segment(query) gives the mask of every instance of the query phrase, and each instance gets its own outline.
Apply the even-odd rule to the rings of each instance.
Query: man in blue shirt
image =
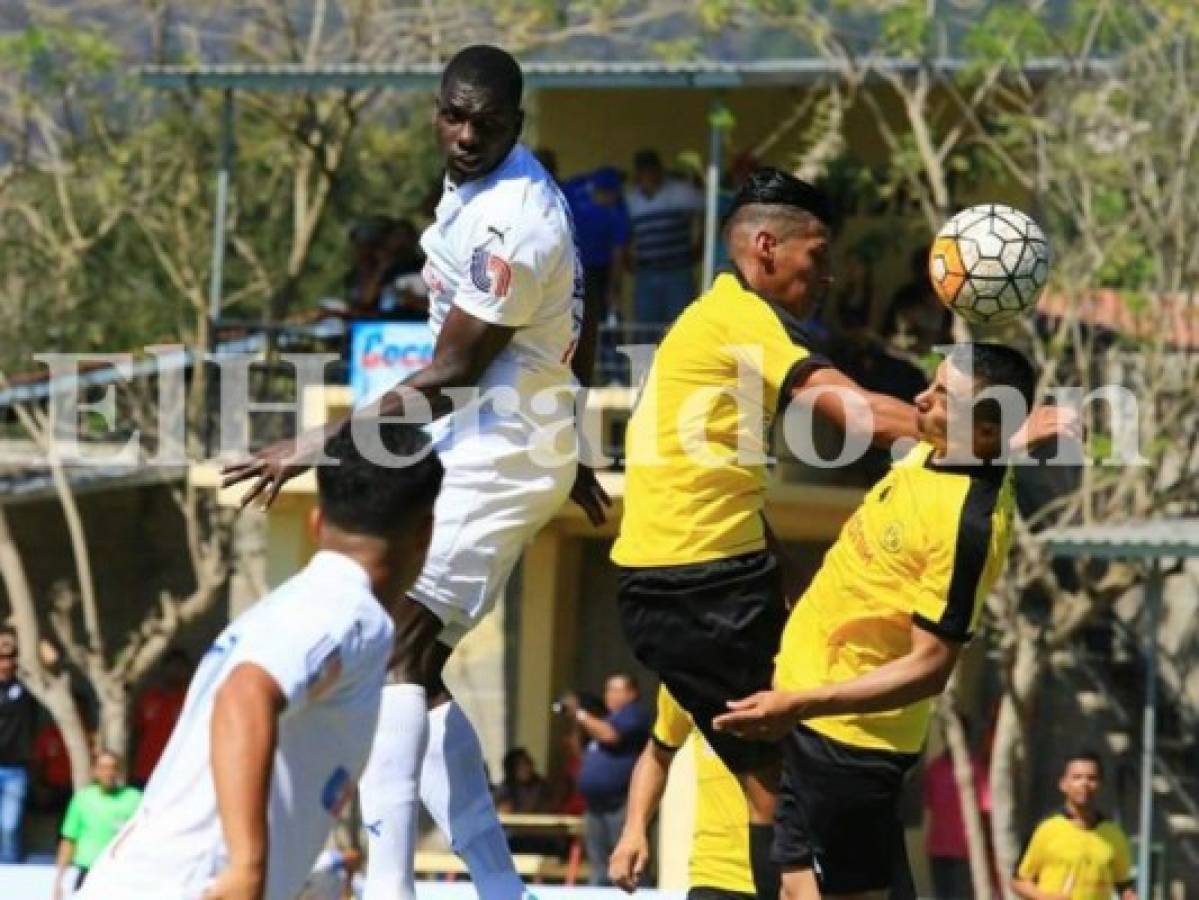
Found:
[[[595,311],[597,321],[604,321],[609,311],[615,311],[619,304],[624,258],[630,235],[629,220],[621,192],[622,178],[618,170],[611,167],[602,167],[592,172],[574,177],[562,186],[573,216],[576,242],[584,272],[586,304]]]
[[[573,716],[589,739],[584,754],[578,777],[578,786],[586,801],[584,839],[591,868],[591,885],[608,885],[608,860],[618,841],[624,825],[628,788],[636,761],[650,737],[652,717],[639,701],[639,687],[635,676],[623,672],[610,675],[605,683],[604,704],[609,714],[603,718],[578,707],[577,700],[568,697],[565,711]]]

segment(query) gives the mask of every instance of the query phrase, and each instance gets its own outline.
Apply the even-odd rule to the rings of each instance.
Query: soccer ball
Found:
[[[951,218],[938,233],[930,250],[929,271],[936,294],[951,309],[972,324],[991,325],[1009,322],[1033,307],[1047,280],[1051,259],[1048,242],[1036,222],[1022,212],[1006,205],[988,204],[968,208]]]

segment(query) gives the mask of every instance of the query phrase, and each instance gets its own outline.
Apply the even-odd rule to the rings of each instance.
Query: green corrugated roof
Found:
[[[563,62],[532,61],[521,63],[527,84],[530,88],[567,88],[656,87],[699,88],[790,85],[836,73],[836,69],[826,61],[815,57],[745,62],[696,61],[680,63],[657,61],[585,61]],[[441,64],[417,64],[390,66],[348,64],[313,67],[301,65],[221,65],[195,66],[146,66],[136,71],[145,84],[161,88],[205,87],[259,90],[358,89],[377,87],[414,88],[434,85],[441,74]],[[895,71],[914,68],[920,63],[905,59],[879,59],[862,61],[874,69]],[[1055,71],[1065,63],[1057,58],[1030,60],[1024,68],[1031,74]],[[945,58],[931,64],[940,69],[957,69],[967,64],[964,60]]]
[[[1052,553],[1059,556],[1120,558],[1187,557],[1199,557],[1199,518],[1174,518],[1105,525],[1083,526],[1062,529],[1047,533],[1042,537]]]

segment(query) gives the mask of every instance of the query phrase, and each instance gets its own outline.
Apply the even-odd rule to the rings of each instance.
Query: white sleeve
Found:
[[[289,708],[301,706],[325,694],[338,683],[357,655],[357,639],[362,628],[351,611],[337,616],[293,616],[271,620],[269,630],[264,629],[245,635],[237,653],[237,662],[249,662],[262,668],[276,681],[285,697]]]
[[[533,321],[542,301],[541,272],[555,248],[540,223],[514,222],[488,222],[477,225],[463,253],[468,254],[466,277],[460,282],[453,303],[469,314],[488,323],[512,327],[521,327]]]

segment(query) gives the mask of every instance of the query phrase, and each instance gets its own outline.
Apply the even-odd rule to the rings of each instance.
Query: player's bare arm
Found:
[[[651,854],[648,836],[650,824],[660,804],[675,751],[651,739],[639,757],[633,771],[630,783],[625,824],[618,842],[609,860],[609,877],[615,885],[631,894],[637,888],[650,860]]]
[[[213,779],[221,827],[228,853],[229,863],[205,894],[205,900],[258,900],[264,896],[268,849],[267,802],[278,735],[278,718],[287,704],[278,683],[261,667],[246,662],[235,667],[216,695],[212,714],[210,745]]]
[[[357,418],[400,416],[407,414],[416,394],[421,396],[419,409],[427,406],[435,418],[450,412],[454,405],[444,390],[478,385],[483,373],[510,341],[515,329],[487,323],[454,306],[443,324],[429,365],[413,374],[374,403],[352,413]],[[223,467],[222,488],[255,478],[241,502],[243,508],[260,496],[263,507],[269,507],[285,483],[308,469],[326,441],[350,417],[346,417],[296,436],[270,445],[246,460]]]
[[[797,401],[810,402],[814,411],[846,432],[866,436],[876,445],[888,447],[898,440],[919,438],[916,407],[912,404],[887,395],[867,391],[845,374],[832,367],[815,369],[792,388],[792,397]],[[1011,449],[1018,450],[1052,438],[1078,439],[1081,435],[1080,420],[1076,411],[1070,408],[1043,405],[1034,408],[1011,440]],[[858,402],[846,402],[849,396],[855,397]]]
[[[960,650],[960,645],[914,624],[911,628],[911,649],[909,653],[855,679],[804,691],[766,691],[730,703],[730,711],[714,719],[715,727],[748,739],[776,740],[785,736],[800,722],[806,719],[837,715],[873,713],[906,706],[941,693],[951,674]]]

